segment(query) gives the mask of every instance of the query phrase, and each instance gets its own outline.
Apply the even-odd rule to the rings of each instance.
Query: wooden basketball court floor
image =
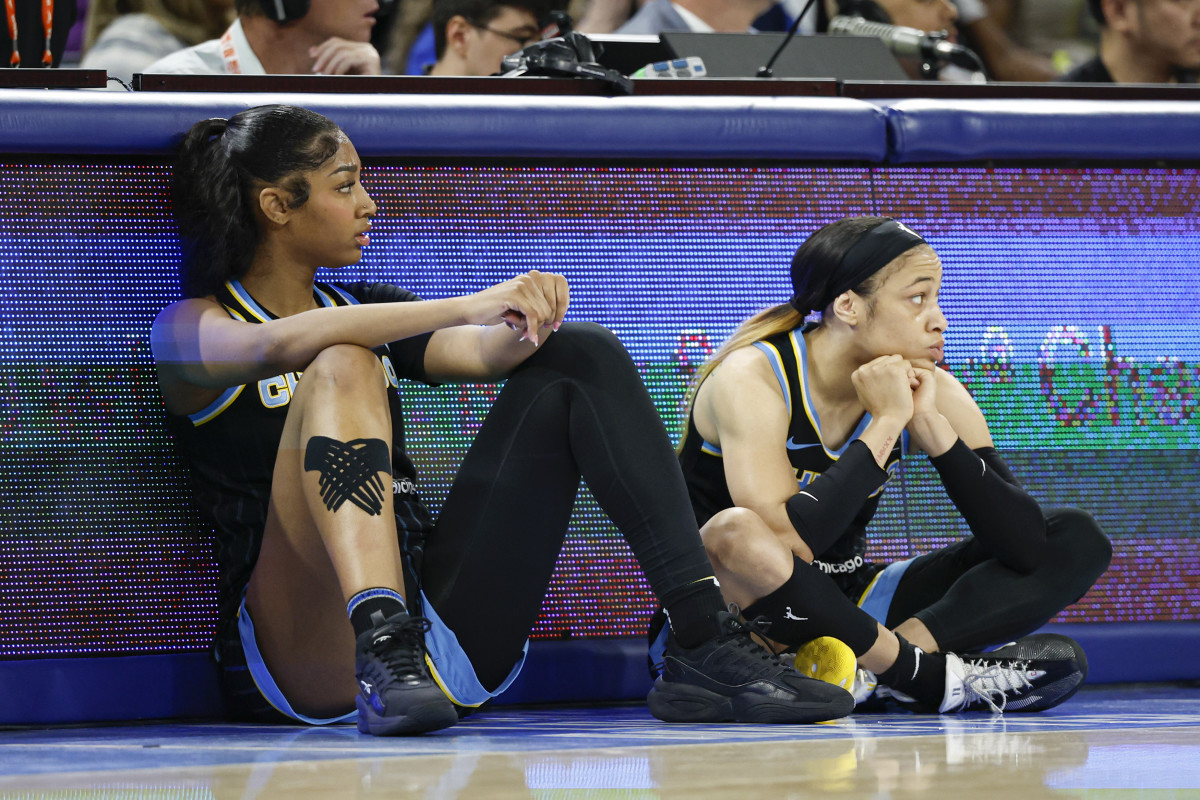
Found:
[[[317,728],[174,722],[0,730],[0,798],[474,798],[800,798],[815,797],[1011,799],[1054,798],[1200,798],[1200,685],[1088,686],[1067,704],[1040,714],[926,716],[903,713],[858,715],[830,724],[798,726],[734,725],[670,725],[656,722],[641,704],[598,707],[489,708],[448,730],[415,738],[385,739],[360,736],[352,726]]]

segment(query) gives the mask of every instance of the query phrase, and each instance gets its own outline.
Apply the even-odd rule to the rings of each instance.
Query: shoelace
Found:
[[[750,651],[752,655],[776,666],[783,666],[777,656],[758,644],[751,638],[751,634],[756,634],[765,639],[771,624],[765,616],[759,616],[752,620],[741,620],[734,611],[729,617],[727,623],[728,631],[726,635],[737,637],[736,643],[739,648]]]
[[[977,670],[966,676],[963,683],[965,696],[963,706],[967,707],[978,701],[985,703],[994,714],[1003,713],[1010,691],[1018,694],[1023,690],[1033,686],[1026,676],[1029,663],[1021,661],[1006,665],[999,662],[988,663],[985,659],[964,663],[968,670]],[[999,704],[992,699],[993,694],[999,698]]]
[[[410,617],[407,621],[400,623],[391,623],[375,629],[370,648],[380,660],[391,670],[398,674],[424,674],[424,634],[430,630],[431,624],[429,620],[423,617]]]

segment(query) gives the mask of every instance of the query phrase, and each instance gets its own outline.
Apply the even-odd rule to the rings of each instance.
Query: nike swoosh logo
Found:
[[[794,442],[794,436],[785,443],[788,450],[798,450],[821,446],[820,442],[815,443],[799,444]]]

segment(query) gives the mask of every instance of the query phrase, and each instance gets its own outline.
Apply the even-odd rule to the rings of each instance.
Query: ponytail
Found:
[[[180,271],[184,297],[203,296],[212,293],[231,277],[240,277],[245,271],[258,242],[257,225],[245,202],[247,193],[226,147],[223,136],[228,126],[228,120],[216,118],[197,122],[185,137],[177,160],[172,189],[175,218],[179,226],[184,252],[184,268]]]
[[[722,344],[710,359],[699,368],[689,384],[685,397],[684,426],[691,413],[697,391],[703,382],[730,354],[736,350],[770,338],[775,335],[799,327],[803,320],[802,315],[789,304],[785,303],[762,310],[743,322]]]
[[[690,383],[685,400],[685,424],[692,411],[696,393],[703,382],[723,360],[736,350],[802,326],[805,332],[821,325],[824,312],[841,291],[845,280],[843,263],[851,249],[873,230],[894,220],[883,217],[851,217],[830,223],[817,230],[800,245],[792,261],[791,272],[793,295],[789,302],[767,308],[744,321],[697,372]],[[875,267],[866,279],[860,279],[852,268],[849,287],[872,303],[871,297],[881,281],[880,267]],[[921,239],[900,225],[915,241]]]

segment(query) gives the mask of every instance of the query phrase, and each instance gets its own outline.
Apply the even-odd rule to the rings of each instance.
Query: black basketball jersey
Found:
[[[233,621],[259,552],[266,520],[275,463],[290,401],[302,373],[294,372],[228,388],[206,408],[189,415],[168,415],[168,425],[191,476],[195,497],[201,513],[215,529],[219,573],[219,628]],[[373,348],[381,363],[380,379],[387,384],[393,435],[392,450],[393,494],[399,530],[425,535],[432,527],[432,517],[416,492],[416,470],[405,453],[403,420],[398,392],[401,377],[428,383],[422,364],[430,333]],[[364,303],[418,301],[416,294],[385,284],[315,284],[313,297],[324,307]],[[228,281],[215,296],[231,317],[258,324],[278,317],[255,301],[238,281]]]
[[[871,421],[871,415],[866,413],[843,445],[834,451],[822,441],[819,416],[812,404],[807,384],[806,343],[798,328],[753,344],[767,356],[782,390],[790,420],[786,439],[779,444],[786,449],[800,491],[834,464]],[[702,525],[718,512],[734,505],[727,486],[720,447],[704,440],[697,431],[693,417],[689,413],[686,432],[680,450],[680,460],[698,522]],[[889,476],[862,505],[850,525],[826,551],[816,554],[814,565],[833,576],[845,589],[857,585],[865,578],[866,526],[875,513],[884,487],[909,449],[909,433],[904,431],[888,457],[885,468]]]

